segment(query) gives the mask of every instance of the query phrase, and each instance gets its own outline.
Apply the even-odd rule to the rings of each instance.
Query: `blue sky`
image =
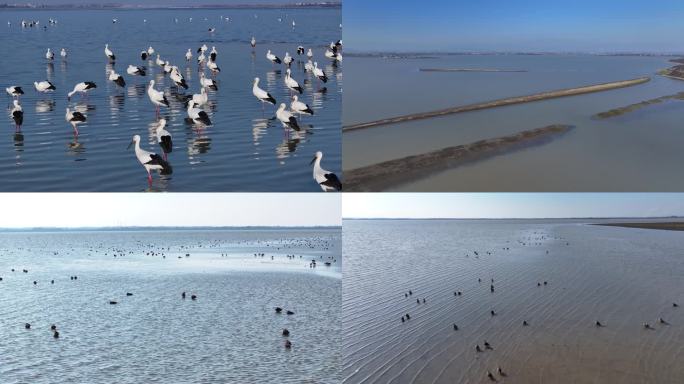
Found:
[[[172,193],[164,194],[116,193],[3,193],[0,202],[0,228],[53,227],[151,226],[341,226],[341,194],[307,193]]]
[[[684,0],[565,0],[432,0],[428,1],[408,0],[343,0],[344,41],[349,51],[570,51],[613,52],[617,51],[684,52],[681,38],[684,34]]]
[[[405,218],[541,218],[588,217],[657,217],[677,215],[684,216],[684,193],[538,193],[346,193],[343,197],[343,217],[348,218],[398,217]]]

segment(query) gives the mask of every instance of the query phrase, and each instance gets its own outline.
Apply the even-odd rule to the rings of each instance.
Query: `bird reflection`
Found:
[[[78,136],[74,134],[73,140],[67,144],[68,152],[73,155],[80,155],[85,153],[86,149],[84,145],[78,141]],[[76,159],[78,160],[76,161],[80,160],[82,159]]]
[[[108,99],[109,99],[109,102],[110,110],[114,116],[118,116],[118,112],[122,111],[124,104],[125,100],[125,96],[122,94],[118,94],[114,95],[110,95]]]
[[[253,141],[254,145],[259,145],[259,142],[262,137],[265,136],[268,126],[269,120],[264,118],[253,119],[252,123]]]
[[[54,110],[56,103],[54,100],[38,100],[37,102],[36,100],[35,111],[37,113],[46,113],[51,112]]]
[[[127,89],[127,93],[128,97],[140,97],[144,95],[146,91],[146,85],[144,84],[137,84],[133,85],[129,85]]]
[[[188,144],[188,153],[190,157],[194,156],[208,153],[211,148],[211,139],[206,135],[199,135],[196,137],[189,137]]]
[[[62,60],[60,63],[60,71],[64,73],[65,72],[67,71],[68,67],[67,61],[66,60]]]
[[[52,81],[52,77],[54,73],[54,65],[52,62],[48,62],[50,63],[47,63],[46,68],[47,79],[50,81]]]
[[[13,136],[13,140],[15,149],[15,151],[19,152],[23,152],[24,140],[24,134],[20,132],[16,132]]]

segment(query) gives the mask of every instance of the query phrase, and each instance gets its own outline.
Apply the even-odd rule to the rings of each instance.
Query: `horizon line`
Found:
[[[678,52],[674,51],[670,52],[664,51],[658,52],[650,51],[542,51],[510,50],[506,51],[502,50],[490,50],[486,51],[468,50],[432,50],[422,51],[418,50],[406,51],[402,51],[392,50],[388,51],[368,50],[356,50],[352,48],[347,48],[347,56],[352,57],[366,55],[370,56],[393,55],[585,55],[608,56],[684,56],[684,52]]]
[[[533,220],[556,219],[590,220],[621,219],[684,219],[684,216],[676,216],[624,216],[604,217],[598,216],[594,217],[590,216],[584,217],[495,217],[469,217],[465,218],[453,217],[373,217],[342,217],[343,220]]]

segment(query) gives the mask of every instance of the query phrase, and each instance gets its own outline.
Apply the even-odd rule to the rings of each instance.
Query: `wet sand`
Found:
[[[573,126],[563,125],[553,125],[521,132],[513,135],[497,138],[482,140],[468,144],[449,147],[423,154],[405,157],[351,170],[344,171],[345,181],[345,187],[347,191],[382,191],[392,187],[419,179],[433,173],[460,166],[480,160],[546,143],[571,130]]]
[[[641,78],[612,82],[573,88],[550,91],[530,95],[514,97],[467,105],[426,112],[393,117],[369,122],[343,126],[343,132],[372,128],[385,125],[430,118],[452,114],[505,106],[557,98],[605,91],[637,85],[650,81],[650,77],[641,77]]]
[[[681,383],[684,376],[684,311],[683,261],[684,234],[672,231],[636,231],[624,228],[586,225],[575,222],[549,221],[542,222],[485,220],[403,221],[382,220],[364,221],[345,220],[344,227],[346,269],[343,293],[343,374],[346,383],[489,383],[488,370],[499,383]],[[490,291],[490,279],[494,279],[494,292]],[[407,312],[411,320],[400,321]],[[484,349],[485,339],[493,349]],[[659,316],[669,324],[659,324]],[[496,372],[500,366],[506,377]],[[644,329],[645,321],[653,329]],[[476,352],[477,344],[484,352]]]

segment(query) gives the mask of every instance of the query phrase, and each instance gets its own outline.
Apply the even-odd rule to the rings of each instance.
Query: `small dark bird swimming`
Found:
[[[293,315],[294,313],[293,311],[289,310],[287,310],[286,313],[288,315]]]
[[[58,331],[55,330],[53,334],[54,339],[55,338],[59,338],[59,334],[60,335]]]
[[[603,325],[600,321],[596,321],[596,323],[595,323],[597,327],[602,327]]]
[[[25,329],[30,329],[31,326],[30,323],[25,323]]]
[[[476,345],[476,352],[482,352],[482,350],[479,345],[480,344]]]
[[[282,308],[280,307],[275,307],[275,311],[276,313],[280,313],[282,312]]]
[[[528,326],[529,325],[527,321],[523,321],[523,326]]]
[[[453,328],[455,331],[459,329],[459,327],[455,324],[453,324]]]
[[[291,349],[292,345],[292,343],[288,340],[286,340],[285,343],[285,345],[284,345],[286,349]]]
[[[129,292],[125,294],[127,295],[125,296],[131,296],[134,294]]]
[[[282,335],[285,336],[289,336],[290,334],[289,330],[285,328],[284,330],[283,328]]]
[[[193,294],[192,296],[191,294],[191,299],[194,300],[198,299],[197,298],[197,295]]]

